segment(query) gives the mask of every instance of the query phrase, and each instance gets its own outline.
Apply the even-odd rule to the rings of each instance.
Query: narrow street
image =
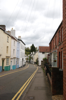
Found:
[[[17,73],[17,71],[10,74],[5,75],[1,75],[0,73],[0,100],[11,100],[14,96],[19,90],[22,86],[28,79],[33,73],[37,68],[38,67],[34,67],[36,66],[30,64],[29,67],[28,67],[25,69],[20,71],[19,68]],[[22,68],[21,67],[21,69],[22,69]]]

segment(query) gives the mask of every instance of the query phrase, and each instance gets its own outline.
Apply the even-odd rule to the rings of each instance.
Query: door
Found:
[[[2,71],[4,71],[4,60],[2,60]]]

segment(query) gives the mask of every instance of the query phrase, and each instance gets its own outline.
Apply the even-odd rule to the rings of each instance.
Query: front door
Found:
[[[2,60],[2,71],[4,71],[4,60]]]

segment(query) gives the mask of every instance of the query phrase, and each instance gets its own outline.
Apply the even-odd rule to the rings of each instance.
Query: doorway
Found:
[[[2,71],[4,71],[4,59],[2,59]]]

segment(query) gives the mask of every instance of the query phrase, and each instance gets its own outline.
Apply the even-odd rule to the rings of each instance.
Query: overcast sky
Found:
[[[50,41],[56,30],[61,22],[63,18],[61,17],[63,16],[62,13],[62,0],[0,0],[0,24],[2,24],[6,25],[6,30],[11,30],[11,28],[14,28],[16,31],[16,37],[21,36],[23,41],[26,43],[26,46],[30,46],[31,44],[35,44],[35,46],[48,46]]]

